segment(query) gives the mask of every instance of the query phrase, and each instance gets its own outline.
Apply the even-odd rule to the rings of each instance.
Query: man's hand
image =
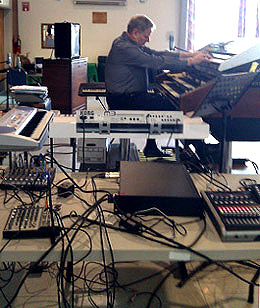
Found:
[[[188,64],[188,66],[199,64],[202,62],[207,62],[212,58],[209,53],[208,53],[204,51],[196,51],[193,53],[191,53],[190,57],[187,58]]]

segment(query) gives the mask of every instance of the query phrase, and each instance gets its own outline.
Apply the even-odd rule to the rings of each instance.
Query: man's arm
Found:
[[[177,56],[173,56],[170,52],[157,52],[150,49],[146,47],[144,48],[129,47],[127,48],[122,48],[118,54],[122,60],[124,64],[132,66],[136,66],[153,69],[157,70],[161,70],[165,69],[183,71],[187,68],[188,63],[186,59],[181,59]]]
[[[206,62],[213,58],[205,51],[196,51],[192,53],[190,52],[180,52],[179,55],[180,59],[187,59],[188,66],[194,65],[198,64],[202,62]]]
[[[182,60],[187,60],[187,66],[190,66],[198,64],[202,62],[206,62],[212,58],[208,52],[204,51],[187,52],[183,51],[179,52],[161,51],[157,51],[149,48],[145,46],[144,49],[145,52],[155,55],[159,56],[163,56],[168,57],[166,58],[173,57]]]
[[[171,56],[177,58],[179,58],[180,53],[176,51],[171,51],[171,52],[166,50],[164,51],[159,51],[149,48],[145,46],[142,47],[144,51],[150,54],[156,55],[159,56]]]

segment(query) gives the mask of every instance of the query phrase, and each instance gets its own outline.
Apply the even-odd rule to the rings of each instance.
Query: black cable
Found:
[[[114,306],[115,294],[115,284],[112,283],[113,287],[112,290],[112,294],[109,293],[108,278],[108,276],[106,264],[106,260],[104,250],[102,232],[102,227],[104,227],[105,234],[109,248],[112,261],[112,267],[113,271],[115,271],[114,262],[113,250],[110,241],[106,226],[105,221],[104,215],[102,210],[98,205],[97,209],[100,219],[99,223],[100,223],[100,232],[101,248],[104,267],[104,271],[106,280],[107,303],[107,307],[111,308]],[[93,189],[93,194],[96,201],[97,196],[95,195],[97,191],[95,181],[95,176],[91,177]],[[102,225],[101,223],[102,221],[103,223]],[[113,277],[114,279],[114,274]],[[111,303],[110,301],[111,298]]]
[[[81,225],[84,221],[84,219],[79,225],[79,226],[75,231],[70,240],[70,242],[71,244],[73,240],[78,232],[79,232]],[[64,259],[66,259],[66,256],[68,251],[66,248],[64,255]],[[72,303],[73,301],[73,295],[72,297]],[[99,207],[98,205],[97,208]],[[64,265],[63,266],[64,268]]]
[[[42,256],[35,262],[35,266],[42,262],[47,256],[57,245],[60,241],[62,241],[65,236],[69,233],[71,228],[72,228],[74,228],[78,221],[77,221],[72,224],[72,225],[63,235],[56,239],[55,243],[48,249],[44,252]],[[29,273],[27,273],[23,278],[17,288],[12,297],[9,301],[7,305],[2,308],[6,308],[11,307],[11,305],[14,300],[17,296],[23,284],[27,277],[28,277]],[[101,197],[93,206],[91,209],[87,209],[83,214],[90,213],[103,201],[103,197]]]
[[[74,180],[64,169],[57,161],[54,157],[53,159],[54,161],[61,170],[67,177],[75,186],[77,188],[82,192],[85,193],[93,193],[93,190],[90,191],[82,189]],[[112,195],[109,191],[103,190],[96,190],[96,193],[104,193],[112,196]]]
[[[212,182],[207,179],[209,176],[205,174],[197,174],[213,185],[221,189],[221,190],[226,189],[229,191],[232,191],[231,188],[224,184],[214,178],[210,179],[213,180],[215,182],[216,182],[216,183],[215,183]],[[217,183],[218,183],[218,184],[216,184]],[[218,185],[219,184],[221,184],[219,185]]]
[[[176,241],[172,239],[170,239],[154,230],[152,230],[154,235],[157,236],[157,241],[159,237],[160,238],[167,241],[167,243],[163,242],[162,241],[163,244],[169,246],[170,248],[172,244],[177,245],[173,247],[176,248],[176,246],[181,249],[187,250],[199,256],[208,261],[217,265],[225,270],[226,270],[232,274],[236,277],[245,282],[248,284],[252,285],[259,286],[259,284],[253,283],[249,281],[248,281],[238,274],[237,274],[224,265],[218,262],[213,260],[207,256],[199,252]],[[143,228],[147,230],[145,231],[151,231],[150,228],[144,225]],[[142,234],[143,237],[151,240],[154,241],[152,238],[147,237]],[[140,236],[140,234],[138,234],[136,235]]]
[[[254,185],[257,184],[256,180],[248,178],[244,178],[240,180],[239,181],[240,185],[241,185],[245,188],[246,188],[250,185]]]
[[[59,168],[61,169],[61,166],[64,170],[65,169],[72,171],[73,171],[73,168],[69,167],[66,166],[59,163],[59,164],[56,163]],[[80,171],[80,170],[76,168],[75,171]],[[50,161],[47,162],[50,163]],[[54,160],[54,157],[53,158]]]
[[[248,159],[249,163],[250,161],[253,166],[255,170],[256,174],[259,174],[259,170],[258,165],[253,161],[249,160]]]
[[[164,245],[168,247],[182,249],[187,250],[192,253],[204,259],[218,266],[227,271],[239,279],[246,283],[250,285],[259,286],[259,284],[253,283],[252,282],[245,279],[241,276],[237,274],[227,267],[219,262],[213,260],[207,256],[199,252],[172,239],[168,238],[162,234],[154,230],[153,229],[151,233],[149,233],[149,227],[143,225],[144,229],[148,230],[148,235],[152,235],[154,237],[146,236],[143,231],[143,233],[135,233],[135,237],[136,236],[142,237],[153,242]],[[118,228],[107,224],[107,228],[117,230],[122,232],[129,233],[126,229]],[[95,223],[94,220],[93,223]]]
[[[196,236],[198,237],[190,244],[187,246],[191,248],[192,247],[197,243],[205,232],[206,230],[206,219],[204,215],[202,218],[203,224],[204,222],[203,227],[199,235],[200,236]]]

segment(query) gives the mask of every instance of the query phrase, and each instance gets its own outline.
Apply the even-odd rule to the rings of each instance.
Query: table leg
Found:
[[[53,160],[54,155],[53,157],[54,153],[54,143],[53,138],[50,138],[50,148],[51,162],[51,167],[52,169],[54,165]]]
[[[28,152],[24,152],[24,158],[25,166],[28,167]]]
[[[181,261],[179,261],[178,264],[178,271],[179,275],[178,279],[179,278],[182,280],[186,279],[188,275],[188,274],[185,262]]]
[[[253,303],[254,301],[254,285],[253,283],[257,283],[256,282],[259,277],[260,273],[260,268],[258,268],[256,272],[251,281],[252,283],[252,284],[249,285],[248,301],[248,303]]]
[[[67,264],[66,279],[67,282],[71,282],[73,275],[73,263],[72,261],[68,261]]]
[[[72,148],[72,172],[75,172],[76,168],[76,138],[70,138],[70,145]]]
[[[12,152],[9,152],[9,169],[12,169]]]
[[[179,144],[179,140],[177,139],[175,139],[175,149],[176,161],[179,162],[180,162],[180,153]]]
[[[184,286],[188,280],[192,278],[195,274],[199,272],[208,266],[212,264],[212,262],[211,262],[206,261],[202,263],[192,271],[186,275],[184,277],[176,286],[180,288]],[[182,263],[181,261],[180,263]]]

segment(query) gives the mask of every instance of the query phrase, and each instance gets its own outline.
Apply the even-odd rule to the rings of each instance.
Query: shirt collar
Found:
[[[127,35],[126,31],[125,30],[122,34],[122,36],[123,38],[128,40],[132,43],[138,46],[140,46]]]

